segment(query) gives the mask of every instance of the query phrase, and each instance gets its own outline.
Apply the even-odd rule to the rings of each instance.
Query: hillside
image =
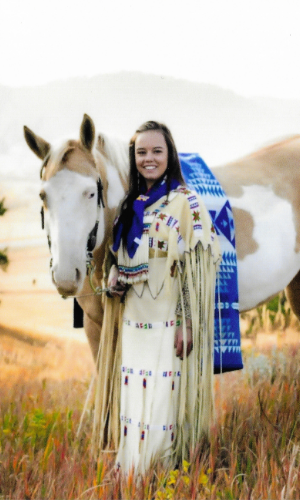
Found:
[[[180,151],[199,151],[211,165],[236,158],[265,142],[272,140],[279,136],[292,134],[300,131],[300,102],[271,99],[246,99],[230,91],[211,85],[194,83],[169,77],[163,77],[138,73],[123,72],[118,74],[102,75],[91,78],[75,78],[36,87],[12,88],[0,87],[0,154],[9,158],[18,156],[22,161],[24,150],[23,125],[26,124],[40,135],[51,140],[63,137],[73,131],[78,135],[78,128],[83,114],[88,113],[94,119],[97,129],[128,139],[138,125],[148,119],[156,119],[166,122],[173,132]],[[11,168],[15,176],[22,176],[19,165],[14,164]],[[24,158],[27,175],[31,163],[29,154],[27,152]],[[6,168],[4,172],[3,157],[0,157],[0,173],[10,175]]]
[[[23,128],[25,124],[50,142],[78,136],[83,113],[88,113],[94,120],[97,130],[121,137],[127,140],[138,126],[147,119],[155,119],[166,122],[172,130],[179,151],[198,151],[209,165],[221,164],[244,155],[274,140],[300,132],[300,101],[287,101],[272,99],[246,99],[228,90],[205,84],[194,83],[179,79],[136,73],[123,72],[117,74],[101,75],[91,78],[75,78],[34,87],[12,88],[0,86],[0,199],[4,198],[8,211],[0,222],[0,247],[8,247],[11,264],[7,273],[0,272],[0,323],[18,328],[49,333],[53,331],[72,332],[71,304],[62,303],[50,280],[48,272],[49,258],[45,235],[40,226],[39,172],[40,162],[27,147],[23,137]]]

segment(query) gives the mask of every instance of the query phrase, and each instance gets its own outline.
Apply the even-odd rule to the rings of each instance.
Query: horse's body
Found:
[[[116,210],[127,188],[128,166],[128,146],[120,141],[112,141],[100,135],[94,148],[95,131],[92,120],[85,115],[81,127],[79,141],[69,141],[57,150],[53,151],[48,143],[25,127],[25,138],[30,148],[43,160],[41,197],[45,208],[45,226],[51,242],[52,266],[52,280],[62,296],[79,296],[78,300],[84,311],[84,325],[94,356],[97,354],[103,316],[101,296],[92,295],[89,281],[86,277],[86,242],[98,216],[99,222],[96,245],[93,256],[96,263],[95,284],[101,286],[105,246],[111,234]],[[300,317],[300,230],[300,137],[294,137],[222,167],[212,169],[229,198],[235,218],[239,281],[240,311],[248,310],[265,301],[286,287],[293,310]],[[100,176],[102,182],[105,208],[97,207],[97,180]]]
[[[299,318],[300,310],[300,289],[297,293],[298,274],[300,266],[300,136],[297,136],[258,151],[242,159],[224,166],[212,169],[229,198],[233,211],[236,230],[236,240],[238,263],[240,303],[240,311],[248,310],[267,300],[286,287],[294,311]]]

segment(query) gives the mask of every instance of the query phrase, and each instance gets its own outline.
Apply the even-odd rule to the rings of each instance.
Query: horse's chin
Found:
[[[78,287],[67,288],[63,286],[60,286],[56,285],[57,290],[58,292],[63,298],[72,297],[76,296],[78,292]]]

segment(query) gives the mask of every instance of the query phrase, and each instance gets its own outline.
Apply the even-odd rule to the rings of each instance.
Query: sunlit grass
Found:
[[[1,378],[0,395],[0,499],[22,500],[37,499],[61,500],[74,499],[139,499],[143,500],[186,499],[236,499],[243,500],[266,499],[299,500],[300,493],[300,346],[293,345],[280,350],[274,348],[261,351],[249,351],[245,353],[245,367],[244,371],[216,376],[216,407],[217,419],[212,431],[210,444],[204,439],[192,453],[189,461],[179,465],[179,469],[167,471],[159,464],[143,477],[138,478],[131,474],[124,478],[116,473],[113,466],[114,458],[112,453],[104,453],[97,462],[93,460],[91,452],[91,408],[84,418],[81,434],[77,438],[77,432],[88,387],[88,379],[66,379],[62,381],[50,379],[30,381],[14,376],[11,384],[9,378]]]

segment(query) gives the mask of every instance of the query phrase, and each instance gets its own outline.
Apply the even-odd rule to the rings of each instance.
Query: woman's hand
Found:
[[[184,355],[184,350],[183,329],[183,324],[179,325],[181,326],[178,326],[175,332],[174,346],[176,350],[176,356],[181,358],[180,359],[182,360]],[[186,319],[186,328],[187,340],[186,353],[188,357],[193,348],[193,341],[191,319]]]
[[[110,294],[115,297],[115,296],[122,297],[124,294],[126,287],[120,283],[118,283],[118,279],[119,273],[117,265],[113,265],[110,270],[109,276],[108,279],[108,286],[110,289]]]

